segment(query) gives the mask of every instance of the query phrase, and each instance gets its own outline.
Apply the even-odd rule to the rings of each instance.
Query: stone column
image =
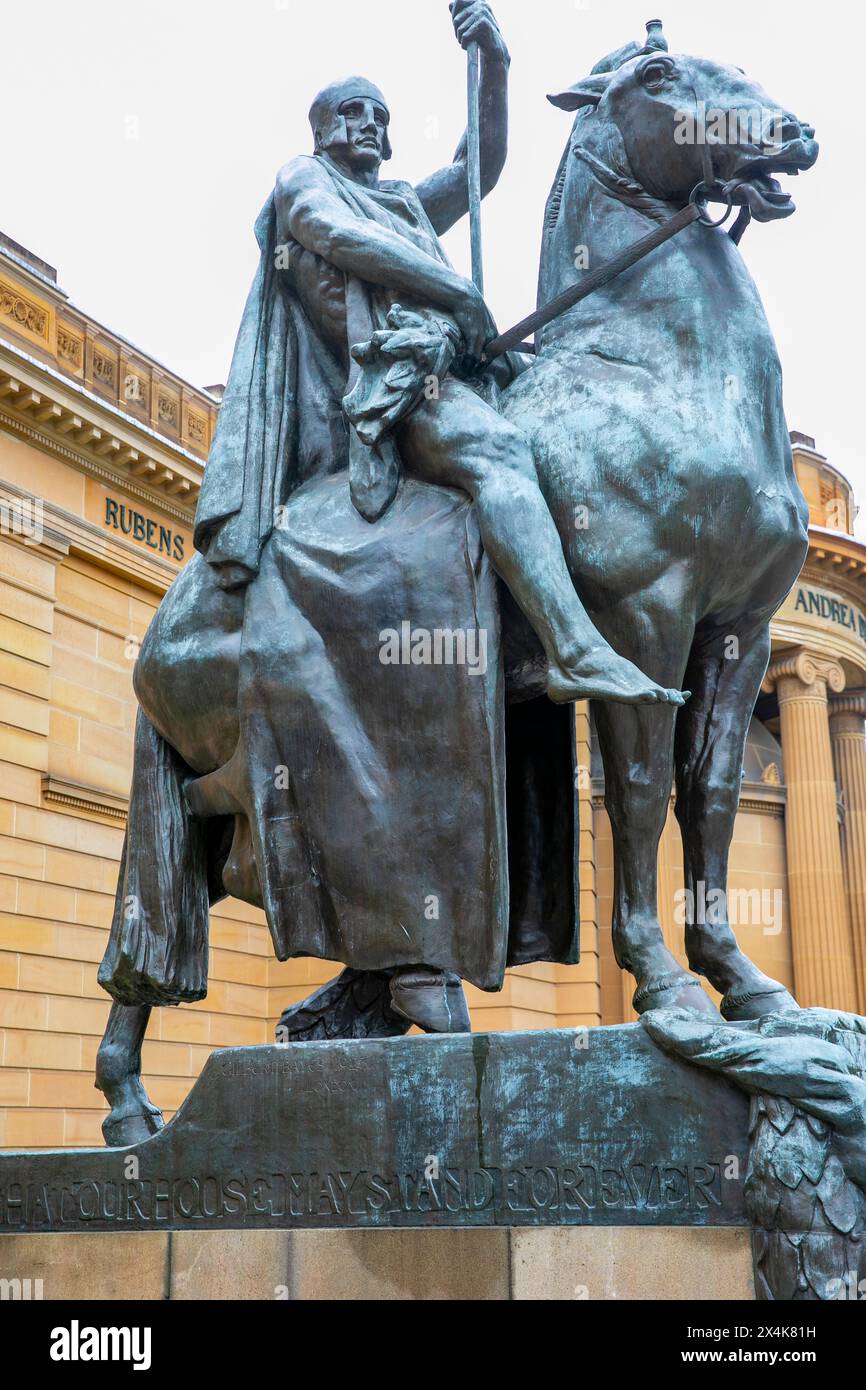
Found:
[[[845,810],[842,834],[842,862],[852,940],[857,996],[857,1008],[861,1014],[866,1013],[866,729],[863,724],[866,713],[866,690],[855,690],[829,699],[830,735],[837,782],[843,795]]]
[[[846,681],[839,662],[801,648],[787,651],[771,662],[763,688],[776,689],[781,716],[781,735],[787,791],[786,822],[787,865],[796,998],[803,1007],[817,1005],[855,1011],[857,1004],[850,930],[848,924],[837,813],[837,793],[830,740],[827,689],[840,694]]]

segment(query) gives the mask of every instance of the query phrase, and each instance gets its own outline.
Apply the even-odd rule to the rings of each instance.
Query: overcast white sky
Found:
[[[281,163],[311,146],[306,114],[314,91],[335,77],[359,70],[383,86],[392,108],[393,176],[415,180],[449,160],[465,123],[465,59],[453,36],[446,0],[32,0],[4,11],[3,135],[0,228],[58,268],[60,283],[77,304],[196,384],[225,381],[238,322],[257,256],[251,225]],[[572,118],[548,105],[544,95],[585,75],[600,56],[643,33],[646,19],[661,16],[671,49],[737,63],[764,85],[773,100],[815,124],[822,151],[817,168],[790,185],[799,209],[788,221],[750,228],[742,245],[779,343],[785,374],[788,424],[815,436],[818,447],[855,482],[866,522],[866,457],[861,442],[863,401],[863,7],[840,0],[713,4],[702,0],[640,0],[493,0],[512,55],[511,154],[499,186],[483,205],[487,298],[502,329],[534,307],[542,209]],[[446,239],[454,263],[468,274],[468,238],[465,222]]]

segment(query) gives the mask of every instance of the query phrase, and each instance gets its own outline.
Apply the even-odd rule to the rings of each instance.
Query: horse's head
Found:
[[[770,99],[764,89],[737,68],[690,56],[669,53],[659,21],[650,21],[645,46],[630,44],[598,63],[592,74],[566,91],[548,97],[555,106],[582,113],[574,131],[582,145],[622,177],[633,181],[658,200],[685,203],[696,184],[713,179],[762,222],[790,215],[796,205],[772,175],[779,173],[796,174],[811,167],[819,154],[813,128]]]

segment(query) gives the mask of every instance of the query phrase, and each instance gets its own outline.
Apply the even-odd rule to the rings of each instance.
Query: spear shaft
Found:
[[[467,166],[472,278],[480,294],[484,292],[481,227],[481,161],[480,152],[479,47],[477,42],[471,42],[467,50],[467,84],[468,106],[467,151]]]

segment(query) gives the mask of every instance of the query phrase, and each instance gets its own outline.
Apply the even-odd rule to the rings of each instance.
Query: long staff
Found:
[[[473,42],[467,47],[468,135],[467,160],[470,229],[472,279],[480,294],[484,292],[483,275],[481,225],[481,171],[480,146],[479,73],[479,47],[477,42]]]

